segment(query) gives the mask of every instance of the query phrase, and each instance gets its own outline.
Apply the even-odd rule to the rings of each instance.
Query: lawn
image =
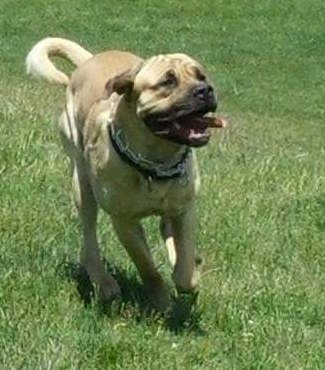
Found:
[[[114,0],[97,2],[88,0],[1,0],[0,29],[0,275],[0,369],[324,369],[325,359],[325,86],[325,6],[323,0],[263,0],[208,0],[202,1]],[[172,316],[165,318],[149,310],[135,269],[116,239],[106,215],[101,214],[99,231],[102,250],[123,288],[123,300],[109,307],[103,307],[94,299],[87,305],[82,297],[77,270],[79,247],[78,221],[72,204],[68,163],[61,149],[56,127],[56,120],[64,101],[64,90],[33,80],[25,75],[24,58],[33,44],[45,36],[60,36],[75,40],[93,52],[111,48],[128,49],[144,57],[163,52],[185,52],[200,60],[212,76],[220,96],[220,113],[230,118],[231,128],[215,136],[209,146],[198,151],[202,177],[202,188],[198,203],[199,226],[198,245],[205,262],[197,305],[189,311],[181,302]],[[171,279],[165,251],[158,237],[156,219],[145,221],[154,255],[166,279]]]

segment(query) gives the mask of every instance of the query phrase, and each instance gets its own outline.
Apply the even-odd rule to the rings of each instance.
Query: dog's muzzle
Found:
[[[193,89],[193,94],[194,98],[200,102],[201,102],[206,105],[206,110],[214,112],[217,108],[217,99],[212,86],[207,84],[200,84]]]
[[[199,147],[207,144],[211,136],[210,127],[221,127],[220,121],[216,123],[216,118],[208,116],[206,114],[215,112],[217,105],[217,99],[212,87],[205,82],[194,87],[189,93],[186,99],[175,108],[167,112],[163,112],[146,115],[143,119],[148,128],[157,136],[183,145],[187,145],[193,147]]]

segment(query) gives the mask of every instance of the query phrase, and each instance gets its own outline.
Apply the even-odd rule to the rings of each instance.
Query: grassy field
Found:
[[[325,6],[323,0],[263,0],[210,0],[202,1],[114,0],[97,2],[88,0],[1,0],[0,29],[0,286],[0,369],[325,369],[325,145],[324,101],[325,97]],[[64,100],[63,89],[32,80],[24,74],[24,58],[33,44],[45,36],[60,36],[73,39],[93,52],[111,48],[128,49],[143,56],[172,51],[183,51],[201,60],[215,81],[221,100],[220,112],[232,119],[231,129],[216,136],[209,146],[198,151],[202,175],[202,189],[198,206],[200,229],[198,239],[200,251],[206,260],[197,307],[188,312],[182,304],[171,318],[163,318],[149,311],[135,269],[114,236],[107,215],[100,217],[100,237],[102,249],[123,288],[123,301],[106,310],[95,301],[86,306],[78,292],[77,265],[79,249],[78,221],[72,205],[67,161],[61,149],[55,125]],[[169,279],[170,271],[164,250],[158,237],[156,220],[146,222],[154,255],[164,275]]]

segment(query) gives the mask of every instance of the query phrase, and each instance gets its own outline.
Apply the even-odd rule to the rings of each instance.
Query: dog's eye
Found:
[[[159,87],[167,87],[169,88],[176,87],[178,82],[177,78],[174,72],[172,71],[168,71],[164,77],[164,79],[158,83]]]
[[[195,76],[197,80],[202,81],[206,81],[207,78],[206,77],[199,69],[195,69]]]

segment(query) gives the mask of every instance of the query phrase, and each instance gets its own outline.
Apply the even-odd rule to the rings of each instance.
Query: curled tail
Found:
[[[55,67],[55,66],[50,59],[50,56],[61,56],[73,63],[74,65],[78,66],[82,64],[93,56],[92,54],[73,41],[61,38],[45,38],[33,46],[26,59],[26,65],[27,73],[40,77],[50,82],[64,85],[68,85],[69,81],[69,77],[64,73]]]

